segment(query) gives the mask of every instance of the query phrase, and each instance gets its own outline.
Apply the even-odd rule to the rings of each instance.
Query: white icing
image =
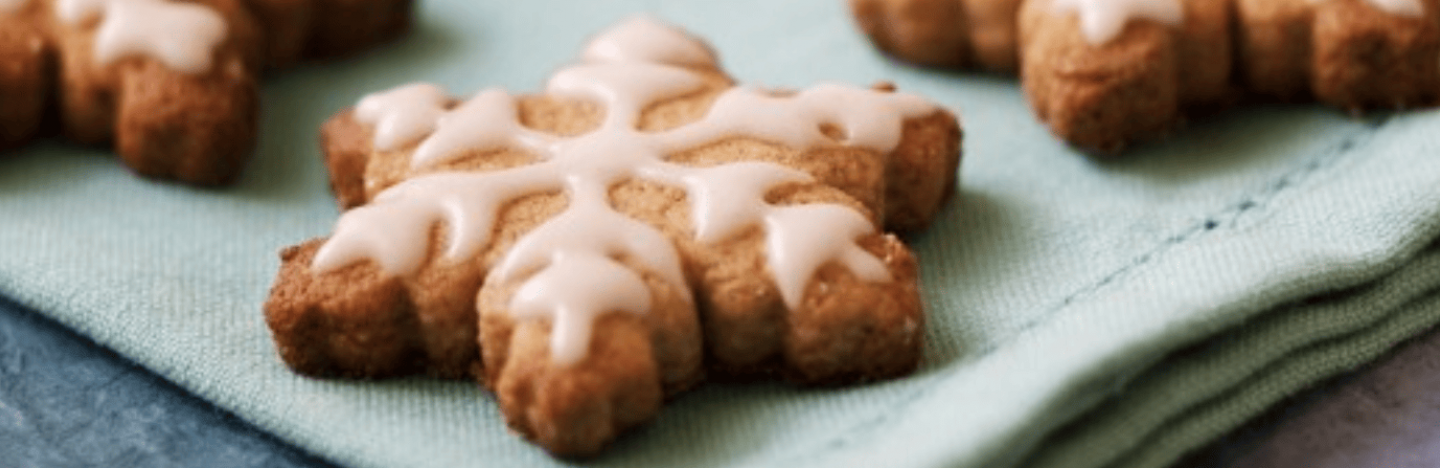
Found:
[[[387,92],[373,94],[362,98],[356,106],[355,114],[356,120],[374,127],[374,149],[383,152],[395,151],[433,132],[448,100],[443,90],[434,84],[418,83],[400,87]]]
[[[1074,12],[1078,15],[1083,33],[1089,43],[1096,45],[1104,44],[1112,40],[1121,33],[1128,22],[1134,19],[1148,19],[1170,26],[1179,26],[1184,20],[1183,6],[1179,0],[1053,0],[1052,6],[1057,12],[1064,13]]]
[[[592,40],[582,54],[583,60],[597,62],[636,62],[691,66],[718,66],[714,52],[701,41],[673,26],[659,22],[647,16],[638,16],[613,27]]]
[[[30,0],[0,0],[0,13],[9,13],[16,12],[28,5]]]
[[[453,260],[469,258],[477,254],[490,240],[498,211],[505,201],[527,194],[562,190],[562,181],[552,179],[542,166],[527,166],[506,171],[481,173],[440,173],[406,181],[379,194],[371,203],[351,209],[340,218],[331,241],[324,244],[315,257],[312,267],[321,272],[334,270],[365,258],[375,259],[386,272],[403,275],[413,273],[423,265],[430,227],[442,221],[447,223],[448,248],[443,258]]]
[[[621,58],[600,58],[559,71],[547,86],[549,93],[600,102],[608,113],[599,129],[573,138],[548,135],[522,128],[513,97],[498,89],[485,90],[452,111],[443,111],[441,99],[394,100],[406,87],[374,96],[372,114],[393,118],[398,129],[435,129],[416,149],[411,164],[431,164],[479,149],[512,149],[532,155],[535,163],[504,170],[473,173],[441,173],[417,177],[382,192],[372,203],[345,213],[311,265],[321,274],[369,257],[391,274],[412,274],[426,261],[430,228],[440,222],[448,226],[446,260],[457,261],[473,257],[492,240],[497,210],[507,202],[531,194],[564,191],[570,203],[566,210],[522,237],[492,270],[487,282],[523,281],[509,308],[517,319],[545,318],[552,321],[551,359],[564,366],[583,358],[593,320],[610,311],[649,312],[650,297],[641,276],[617,259],[623,258],[672,285],[689,299],[689,290],[676,248],[656,228],[624,216],[609,206],[609,188],[628,180],[642,180],[685,189],[697,240],[707,243],[721,242],[754,226],[764,229],[767,261],[785,304],[793,310],[800,306],[806,285],[820,266],[837,261],[865,281],[885,281],[891,278],[883,263],[854,242],[876,230],[869,220],[851,208],[830,204],[778,206],[765,202],[765,194],[778,185],[812,180],[800,171],[765,162],[741,162],[696,169],[668,162],[667,155],[740,136],[802,149],[836,144],[819,129],[828,124],[844,132],[843,143],[889,153],[899,143],[903,120],[934,112],[933,106],[914,96],[828,84],[785,97],[739,87],[724,92],[701,121],[662,132],[642,132],[634,127],[646,105],[701,88],[703,80],[683,68],[635,61],[623,53]],[[681,33],[647,45],[641,58],[672,57],[700,46]],[[626,28],[653,29],[653,24],[632,21],[601,37],[629,37]]]
[[[57,0],[55,7],[57,16],[62,22],[74,26],[96,15],[101,15],[101,22],[95,35],[94,50],[95,60],[102,66],[128,56],[138,54],[155,58],[171,69],[188,74],[201,74],[210,69],[215,48],[225,39],[227,26],[223,17],[215,10],[205,5],[161,0]]]
[[[1379,10],[1398,16],[1413,17],[1420,17],[1424,15],[1424,9],[1421,0],[1364,0]],[[1329,0],[1309,0],[1311,4],[1323,3]]]
[[[643,313],[650,308],[650,294],[646,283],[632,271],[607,258],[587,252],[574,253],[557,253],[553,258],[552,267],[536,275],[516,292],[509,311],[514,317],[521,320],[555,317],[551,331],[551,360],[558,363],[572,363],[580,361],[584,357],[590,341],[594,318],[609,311]],[[551,294],[555,287],[576,289],[577,293],[561,295]]]
[[[870,221],[855,211],[839,205],[816,204],[776,208],[767,213],[765,223],[768,232],[767,245],[768,260],[773,270],[787,273],[777,275],[775,279],[785,302],[794,311],[803,299],[804,288],[818,268],[829,261],[837,260],[863,280],[874,282],[885,281],[891,277],[884,263],[853,242],[856,238],[872,233],[874,229]]]
[[[495,269],[492,278],[504,282],[528,275],[544,268],[551,256],[565,254],[588,254],[610,257],[626,255],[689,295],[678,256],[674,250],[652,247],[670,245],[663,235],[650,226],[626,217],[608,207],[601,199],[594,197],[577,197],[576,202],[564,212],[521,239]],[[564,284],[558,284],[551,292],[566,289]]]
[[[544,135],[524,129],[516,119],[516,104],[510,95],[499,89],[488,89],[481,92],[452,111],[445,113],[427,125],[405,124],[419,126],[431,126],[436,130],[416,148],[411,161],[413,167],[442,162],[463,155],[466,151],[499,149],[512,145],[521,146],[523,139],[545,139]]]
[[[786,183],[810,181],[810,177],[802,172],[767,163],[734,163],[709,168],[695,169],[683,177],[683,182],[692,200],[696,239],[705,244],[717,243],[737,234],[741,230],[754,224],[765,209],[764,194],[774,187]]]

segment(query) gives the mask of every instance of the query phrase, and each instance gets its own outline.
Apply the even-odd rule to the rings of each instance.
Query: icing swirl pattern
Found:
[[[431,85],[413,85],[363,98],[356,116],[377,128],[375,147],[396,149],[410,141],[413,167],[426,167],[485,150],[517,149],[535,157],[532,164],[492,172],[442,172],[409,179],[380,193],[372,202],[343,214],[332,237],[318,252],[311,267],[321,274],[369,258],[390,274],[411,275],[425,263],[430,227],[441,221],[449,229],[444,257],[452,261],[474,257],[490,242],[498,210],[508,201],[536,193],[563,192],[570,202],[565,210],[521,238],[490,272],[485,282],[522,281],[508,308],[516,319],[549,319],[552,324],[551,359],[559,365],[573,364],[584,357],[594,319],[607,312],[647,313],[651,298],[642,273],[616,259],[624,258],[690,297],[677,249],[656,228],[625,216],[609,205],[609,188],[627,180],[641,180],[684,189],[699,242],[718,243],[752,226],[764,230],[767,261],[784,302],[792,311],[800,306],[805,286],[820,266],[835,261],[865,281],[889,281],[886,265],[855,242],[876,229],[868,219],[852,208],[835,204],[779,206],[766,202],[765,193],[780,184],[812,180],[808,174],[768,162],[744,162],[699,168],[669,162],[666,156],[729,138],[751,138],[801,149],[841,143],[889,153],[899,143],[904,120],[935,112],[934,106],[915,96],[830,84],[785,97],[750,88],[733,88],[722,93],[702,120],[663,132],[642,132],[635,128],[645,106],[700,89],[705,83],[692,71],[671,64],[714,63],[704,45],[670,27],[638,18],[597,37],[584,55],[589,60],[557,72],[547,85],[548,93],[597,101],[607,112],[599,129],[574,137],[562,137],[526,129],[518,121],[515,98],[501,89],[487,89],[449,110]],[[823,124],[842,129],[845,141],[837,143],[819,130]]]

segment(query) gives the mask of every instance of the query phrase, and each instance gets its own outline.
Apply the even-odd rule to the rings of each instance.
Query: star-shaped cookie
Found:
[[[447,377],[475,376],[493,391],[511,427],[557,455],[593,455],[622,431],[654,417],[664,399],[711,377],[754,379],[775,374],[803,384],[831,384],[897,377],[913,370],[920,359],[924,322],[915,260],[906,245],[883,230],[920,230],[955,191],[961,131],[952,113],[919,97],[880,88],[825,84],[797,92],[735,86],[706,45],[672,26],[640,17],[605,31],[586,48],[581,61],[554,74],[542,94],[516,95],[494,87],[457,100],[428,84],[407,85],[368,96],[327,124],[324,141],[334,189],[345,211],[332,236],[288,248],[265,311],[281,355],[288,364],[304,374],[377,377],[423,373]]]

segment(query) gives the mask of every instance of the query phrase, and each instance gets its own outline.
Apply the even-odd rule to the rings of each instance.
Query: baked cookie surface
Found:
[[[394,37],[408,27],[412,0],[353,1],[333,0],[4,0],[0,5],[0,97],[0,148],[14,148],[47,131],[47,122],[54,121],[60,133],[81,144],[110,145],[131,170],[145,176],[203,185],[224,185],[236,180],[255,145],[259,102],[256,81],[265,70],[289,65],[305,57],[320,57],[357,50]],[[333,34],[329,29],[344,29],[346,35]]]
[[[1036,115],[1060,138],[1083,150],[1105,154],[1118,152],[1132,143],[1166,135],[1192,115],[1222,109],[1242,100],[1314,100],[1351,111],[1435,106],[1440,100],[1440,3],[1432,0],[851,0],[858,25],[880,49],[903,60],[923,64],[1003,70],[1012,69],[971,58],[984,44],[971,32],[978,11],[1010,11],[1012,33],[987,35],[1014,41],[982,48],[1013,51],[1026,94]]]
[[[664,400],[707,378],[752,379],[776,375],[801,384],[836,384],[896,377],[912,371],[920,360],[924,320],[915,261],[906,245],[884,230],[921,230],[955,190],[961,132],[953,114],[933,104],[882,85],[874,90],[829,83],[798,92],[738,87],[724,74],[708,46],[674,27],[639,17],[596,36],[577,63],[555,73],[541,94],[514,95],[493,87],[461,101],[428,84],[411,84],[371,95],[335,117],[322,132],[333,187],[345,212],[332,235],[287,249],[265,312],[280,354],[298,373],[368,378],[418,374],[477,378],[494,393],[510,427],[558,456],[592,456],[626,429],[653,418]]]

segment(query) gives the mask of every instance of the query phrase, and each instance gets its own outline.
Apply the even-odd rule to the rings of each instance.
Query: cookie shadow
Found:
[[[1332,146],[1367,137],[1387,122],[1391,113],[1377,113],[1358,118],[1351,118],[1333,109],[1318,105],[1276,105],[1245,106],[1194,120],[1165,138],[1140,145],[1125,153],[1114,157],[1090,157],[1094,164],[1115,174],[1135,177],[1168,185],[1184,185],[1200,180],[1219,178],[1253,169],[1281,165],[1309,155],[1328,151]]]
[[[758,383],[708,383],[667,403],[656,420],[624,435],[597,459],[586,461],[583,466],[612,467],[652,466],[657,467],[707,467],[732,466],[740,460],[758,456],[757,452],[770,452],[782,459],[797,452],[813,452],[816,447],[798,446],[775,453],[778,441],[795,438],[790,432],[817,424],[813,412],[818,407],[832,407],[821,400],[842,406],[842,401],[856,397],[847,392],[864,392],[868,386],[806,389],[775,382]],[[824,431],[834,431],[841,437],[854,422],[847,419],[843,425],[824,424]],[[571,466],[582,466],[570,461]]]
[[[907,239],[920,262],[922,294],[926,308],[925,351],[920,372],[928,372],[948,367],[982,348],[985,337],[964,324],[979,320],[995,311],[968,310],[964,296],[982,293],[982,286],[1011,280],[1007,269],[989,267],[996,265],[1015,265],[1033,261],[1037,253],[1030,250],[1013,248],[1014,240],[1024,238],[1023,210],[1006,204],[1005,200],[974,189],[962,188],[937,216],[929,228]]]

